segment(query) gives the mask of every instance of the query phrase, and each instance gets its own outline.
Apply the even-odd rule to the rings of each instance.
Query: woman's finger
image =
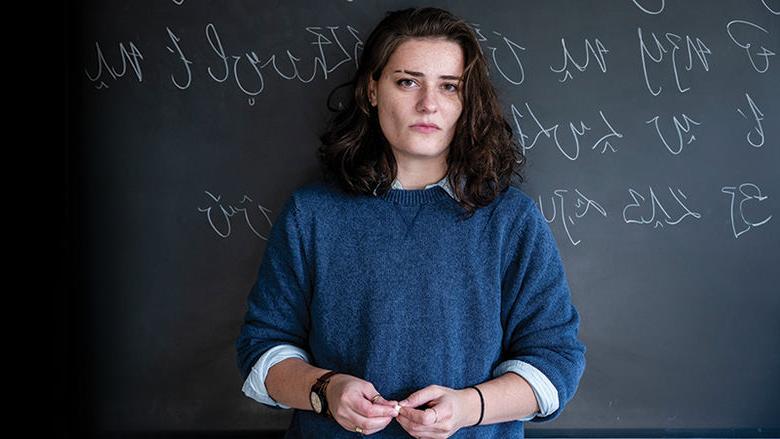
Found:
[[[440,411],[443,409],[439,408],[434,409],[428,408],[424,410],[419,410],[408,407],[402,407],[399,415],[404,417],[414,424],[429,426],[442,419]]]
[[[400,402],[400,405],[406,407],[418,407],[429,402],[437,399],[444,395],[447,390],[448,389],[441,386],[435,385],[430,385],[411,394],[404,400]]]
[[[384,418],[389,417],[394,417],[398,415],[398,413],[395,408],[389,405],[371,403],[369,400],[361,399],[351,405],[352,410],[364,417],[380,417]]]
[[[462,427],[457,424],[455,417],[457,413],[459,413],[457,393],[445,388],[443,396],[434,401],[429,402],[430,407],[422,409],[415,409],[407,406],[402,408],[401,413],[396,419],[403,428],[414,437],[431,438],[448,437],[456,433]]]
[[[387,426],[392,421],[393,417],[366,417],[354,411],[349,411],[345,416],[344,422],[342,426],[351,431],[356,431],[355,427],[357,426],[361,428],[364,434],[370,434],[381,430]],[[348,424],[345,427],[344,423]]]
[[[373,397],[369,399],[375,404],[384,405],[394,407],[399,403],[395,400],[387,400],[379,394],[377,394]]]
[[[414,437],[419,438],[432,437],[436,437],[447,433],[446,428],[440,424],[435,424],[429,426],[418,424],[402,416],[400,416],[396,419],[405,431]]]
[[[372,404],[371,401],[359,393],[345,394],[345,399],[339,408],[338,413],[334,413],[334,416],[344,428],[350,431],[357,431],[356,426],[360,428],[363,434],[372,434],[385,428],[397,414],[395,410],[390,406],[378,404]]]

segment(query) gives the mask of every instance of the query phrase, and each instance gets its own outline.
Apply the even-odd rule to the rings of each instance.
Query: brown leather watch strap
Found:
[[[329,381],[332,376],[340,372],[334,370],[326,373],[319,377],[312,387],[312,391],[320,395],[322,400],[324,400],[325,410],[323,414],[327,417],[333,418],[330,408],[330,404],[327,400],[326,392]]]
[[[322,382],[323,384],[327,383],[330,377],[340,372],[334,370],[326,373],[321,376],[317,379],[318,382]]]

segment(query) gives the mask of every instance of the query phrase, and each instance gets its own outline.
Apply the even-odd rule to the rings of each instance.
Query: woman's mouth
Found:
[[[421,124],[417,124],[411,126],[412,129],[418,132],[425,133],[430,133],[438,131],[439,129],[438,127],[434,125]]]

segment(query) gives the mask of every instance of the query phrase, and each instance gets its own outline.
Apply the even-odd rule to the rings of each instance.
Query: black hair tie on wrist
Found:
[[[480,416],[479,421],[475,424],[473,426],[479,425],[482,422],[484,414],[484,399],[482,394],[480,390],[475,386],[469,386],[474,389],[478,392],[480,398],[481,404]]]

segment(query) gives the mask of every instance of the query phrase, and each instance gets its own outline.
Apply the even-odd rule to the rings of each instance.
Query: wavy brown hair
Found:
[[[488,77],[487,64],[473,30],[461,19],[444,10],[436,8],[412,8],[388,13],[368,37],[361,55],[358,69],[351,81],[336,88],[328,97],[328,107],[337,114],[330,121],[326,132],[320,136],[321,144],[317,153],[324,179],[335,184],[350,194],[386,193],[398,173],[394,154],[379,126],[377,109],[371,106],[368,99],[369,74],[375,81],[379,79],[389,59],[396,48],[407,40],[418,38],[444,38],[459,44],[464,54],[464,66],[462,89],[463,108],[447,156],[447,174],[453,190],[468,218],[478,209],[490,203],[511,184],[513,175],[517,176],[518,184],[524,180],[520,172],[526,160],[515,144],[511,127],[504,117],[494,88]],[[347,85],[350,91],[346,105],[340,104],[335,108],[329,103],[336,90]]]

